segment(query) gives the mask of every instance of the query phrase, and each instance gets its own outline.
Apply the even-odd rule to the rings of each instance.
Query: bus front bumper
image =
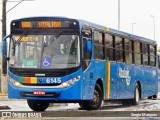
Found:
[[[19,87],[14,86],[9,80],[8,85],[8,97],[12,99],[29,99],[38,100],[36,99],[41,100],[55,100],[59,101],[61,100],[65,101],[70,100],[81,100],[82,98],[81,92],[81,88],[80,81],[68,87],[64,88],[46,88],[48,87],[41,88],[37,88],[39,87],[35,88]],[[36,93],[38,94],[35,94]]]

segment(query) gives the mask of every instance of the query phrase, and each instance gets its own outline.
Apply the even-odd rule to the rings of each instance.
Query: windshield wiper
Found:
[[[15,49],[17,45],[20,45],[21,39],[27,32],[28,31],[24,31],[20,36],[16,42],[14,39],[14,44],[12,49]]]

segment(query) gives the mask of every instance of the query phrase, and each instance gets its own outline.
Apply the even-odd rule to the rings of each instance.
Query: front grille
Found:
[[[64,69],[42,69],[28,68],[19,68],[9,67],[10,72],[11,72],[16,75],[18,76],[29,77],[38,77],[34,75],[37,74],[45,74],[44,78],[45,76],[50,77],[62,77],[66,75],[70,74],[76,71],[81,67],[79,65],[79,67]]]

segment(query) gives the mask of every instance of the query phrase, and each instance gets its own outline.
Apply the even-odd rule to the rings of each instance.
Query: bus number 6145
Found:
[[[61,78],[47,78],[46,81],[46,83],[61,83]]]

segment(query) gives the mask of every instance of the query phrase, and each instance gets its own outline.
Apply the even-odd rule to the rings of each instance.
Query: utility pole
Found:
[[[151,16],[153,19],[153,32],[154,36],[153,37],[155,41],[155,18],[152,14]]]
[[[118,30],[120,30],[120,0],[118,0]]]
[[[133,33],[134,28],[133,30],[133,28],[136,23],[132,23],[132,35]]]
[[[6,6],[7,0],[2,0],[2,40],[4,36],[5,38],[6,34]],[[2,55],[2,74],[5,75],[7,74],[7,62],[6,58]]]
[[[8,84],[7,77],[7,61],[5,57],[1,54],[2,61],[1,68],[1,74],[0,89],[1,93],[3,94],[7,93],[8,89],[7,88],[7,82]],[[2,0],[2,22],[1,20],[2,24],[2,36],[1,41],[4,39],[2,38],[6,36],[6,6],[7,0]]]

